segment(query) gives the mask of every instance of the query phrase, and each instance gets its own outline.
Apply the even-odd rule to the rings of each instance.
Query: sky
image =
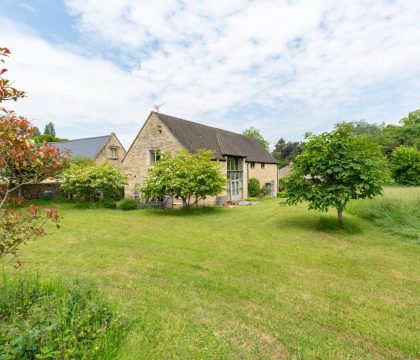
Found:
[[[250,126],[256,126],[273,147],[279,138],[294,141],[302,140],[305,131],[318,132],[331,130],[336,122],[365,119],[370,122],[396,123],[410,112],[420,108],[420,0],[332,1],[328,0],[286,1],[216,0],[210,1],[176,0],[149,1],[143,0],[0,0],[0,46],[9,48],[13,53],[6,63],[7,74],[17,88],[28,92],[28,98],[6,105],[28,118],[42,130],[47,122],[54,121],[57,136],[71,139],[116,133],[127,148],[155,105],[164,103],[160,111],[166,114],[241,133]]]

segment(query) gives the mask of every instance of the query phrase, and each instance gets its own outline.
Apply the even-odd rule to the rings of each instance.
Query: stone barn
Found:
[[[133,198],[136,194],[136,188],[140,185],[147,175],[148,169],[155,161],[159,161],[160,154],[167,151],[173,154],[183,149],[194,153],[201,149],[211,150],[214,155],[214,160],[220,162],[221,171],[227,176],[227,186],[225,191],[215,198],[206,199],[205,204],[222,204],[228,201],[239,201],[248,198],[248,179],[255,177],[260,181],[261,185],[267,187],[270,195],[274,197],[278,191],[278,162],[257,140],[240,134],[181,119],[155,112],[151,112],[146,121],[134,140],[122,162],[122,169],[129,177],[125,192],[126,196]]]

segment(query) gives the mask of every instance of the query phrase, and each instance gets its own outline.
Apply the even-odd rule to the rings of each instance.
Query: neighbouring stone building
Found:
[[[76,158],[76,157],[87,158],[98,162],[106,161],[115,166],[120,167],[122,159],[126,156],[126,152],[123,146],[115,134],[114,132],[109,135],[96,137],[78,139],[60,142],[55,142],[51,143],[62,151],[66,150],[70,151],[70,156]]]
[[[87,158],[98,162],[106,161],[116,167],[120,168],[122,160],[126,154],[126,152],[123,146],[115,134],[114,132],[109,135],[96,137],[78,139],[60,142],[50,143],[62,151],[66,150],[70,151],[70,156],[74,158]],[[47,179],[39,184],[31,184],[22,186],[16,193],[16,195],[22,196],[26,199],[41,199],[47,192],[52,194],[55,196],[62,195],[61,186],[61,182],[57,179]]]
[[[128,183],[125,189],[126,196],[131,197],[135,196],[136,189],[144,180],[147,175],[148,169],[154,162],[159,160],[160,153],[168,151],[173,154],[183,149],[193,152],[204,149],[213,151],[215,161],[219,161],[221,170],[227,177],[227,187],[225,191],[215,198],[210,198],[205,201],[206,204],[221,204],[227,201],[238,201],[248,197],[248,180],[254,177],[258,179],[262,185],[267,187],[270,195],[276,196],[278,189],[278,162],[257,140],[243,135],[185,120],[155,112],[151,112],[126,154],[122,163],[122,169],[129,177]]]

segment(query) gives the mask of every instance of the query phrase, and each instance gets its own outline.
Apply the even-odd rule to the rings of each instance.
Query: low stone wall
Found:
[[[61,183],[44,183],[42,184],[38,184],[24,185],[19,189],[12,193],[13,196],[23,196],[27,200],[42,199],[45,191],[49,191],[55,196],[60,196],[64,195],[64,194],[61,188]]]

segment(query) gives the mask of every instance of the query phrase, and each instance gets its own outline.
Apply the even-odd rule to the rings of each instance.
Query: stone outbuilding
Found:
[[[114,132],[109,135],[79,139],[50,143],[62,151],[66,150],[70,151],[70,156],[73,157],[87,158],[99,162],[106,161],[115,166],[120,167],[122,159],[126,156],[126,151]]]
[[[70,156],[73,158],[87,158],[93,160],[98,163],[105,161],[116,167],[120,168],[122,160],[126,154],[126,152],[123,146],[115,134],[116,133],[111,133],[110,135],[78,139],[59,142],[50,143],[62,151],[66,150],[70,151]],[[38,184],[30,184],[22,186],[19,190],[16,195],[22,196],[26,199],[41,199],[47,192],[54,196],[63,195],[61,188],[61,181],[57,179],[47,179]]]
[[[125,191],[126,196],[135,197],[137,187],[143,182],[147,175],[149,167],[159,160],[161,152],[169,152],[173,154],[183,149],[194,153],[201,149],[211,150],[214,155],[214,160],[220,162],[221,172],[227,176],[227,186],[225,191],[216,197],[207,199],[204,204],[222,204],[228,201],[239,201],[248,198],[248,180],[255,177],[260,181],[261,185],[267,187],[269,194],[275,197],[278,191],[278,162],[257,140],[240,134],[181,119],[155,112],[151,112],[123,159],[122,168],[129,178]]]

